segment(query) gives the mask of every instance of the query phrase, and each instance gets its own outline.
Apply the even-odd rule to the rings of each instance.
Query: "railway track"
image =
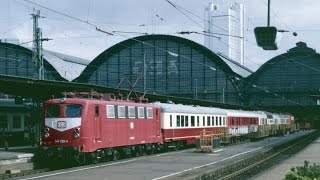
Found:
[[[248,158],[243,160],[237,161],[213,172],[208,173],[204,174],[199,177],[195,178],[196,179],[206,180],[207,179],[214,179],[227,180],[238,179],[236,180],[243,179],[247,179],[256,174],[272,166],[289,157],[298,152],[318,138],[320,137],[320,131],[316,131],[310,135],[304,136],[299,138],[280,145],[275,147],[267,152],[261,153]]]
[[[50,170],[47,168],[43,168],[45,169],[28,170],[22,171],[18,173],[10,173],[0,174],[0,179],[7,179],[11,178],[22,177],[28,175],[37,174],[45,172],[47,172]]]

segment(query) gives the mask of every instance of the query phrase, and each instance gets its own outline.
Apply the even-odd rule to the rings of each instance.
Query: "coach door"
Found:
[[[161,124],[160,119],[161,121],[160,113],[160,109],[156,108],[156,114],[155,112],[156,122],[156,136],[160,136],[161,132]]]
[[[95,139],[101,139],[101,121],[100,110],[99,105],[96,105],[95,108],[95,113],[94,124],[95,128],[94,126],[95,130],[94,131],[95,133]]]

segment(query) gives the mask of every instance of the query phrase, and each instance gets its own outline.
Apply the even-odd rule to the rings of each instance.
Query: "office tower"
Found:
[[[243,4],[236,3],[234,0],[214,0],[205,10],[205,23],[204,25],[206,34],[204,38],[204,42],[205,46],[211,50],[216,53],[220,53],[241,64],[244,65],[244,9],[245,9]]]

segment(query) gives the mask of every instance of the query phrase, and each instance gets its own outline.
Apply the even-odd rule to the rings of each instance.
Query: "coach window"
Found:
[[[152,119],[153,117],[153,113],[152,108],[147,108],[147,117],[148,119]]]
[[[176,116],[177,122],[177,127],[180,127],[180,116],[178,115]]]
[[[128,108],[128,117],[131,118],[135,118],[136,117],[135,108],[136,107],[130,106]]]
[[[170,115],[170,127],[172,127],[172,115]]]
[[[189,127],[189,122],[188,117],[190,116],[185,116],[185,127]]]
[[[184,121],[185,122],[184,120],[184,116],[182,114],[181,119],[181,127],[184,127],[185,125]]]
[[[118,106],[118,118],[125,118],[125,106]]]
[[[218,117],[216,115],[215,121],[215,123],[218,127]]]
[[[201,125],[205,127],[206,126],[205,123],[205,116],[202,116],[203,122],[202,121],[203,125]]]
[[[193,116],[191,116],[191,127],[194,127],[195,125],[195,117]]]
[[[211,117],[211,122],[212,126],[215,126],[214,121],[214,116]]]
[[[211,126],[210,117],[211,116],[207,116],[207,126]]]
[[[222,117],[220,115],[219,120],[219,124],[221,127],[222,123]]]
[[[138,107],[138,118],[142,119],[145,118],[144,107]]]
[[[107,118],[115,118],[115,109],[114,105],[108,105],[107,104],[106,109]]]
[[[199,116],[197,116],[197,125],[199,128],[200,125],[200,121],[199,123],[200,119],[199,121]]]

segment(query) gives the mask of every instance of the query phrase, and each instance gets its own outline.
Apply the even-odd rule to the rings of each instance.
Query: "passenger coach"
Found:
[[[183,144],[196,144],[196,137],[199,137],[201,131],[206,131],[211,132],[214,134],[226,134],[226,129],[227,125],[226,118],[226,111],[223,109],[208,107],[191,106],[179,104],[154,103],[161,108],[161,115],[162,121],[161,127],[165,142],[180,142]]]

